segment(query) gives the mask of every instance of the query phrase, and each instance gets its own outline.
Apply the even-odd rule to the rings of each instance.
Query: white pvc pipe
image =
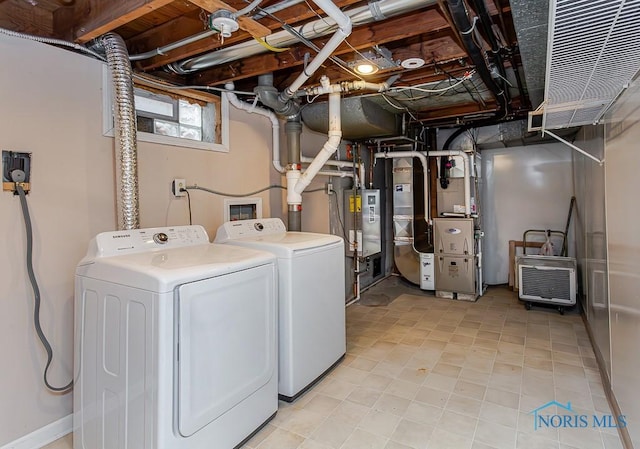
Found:
[[[376,159],[381,158],[401,158],[414,157],[420,160],[423,167],[424,198],[425,220],[428,224],[431,220],[430,214],[429,199],[429,175],[427,158],[422,152],[414,151],[393,151],[391,152],[383,152],[375,153],[374,156]]]
[[[330,0],[313,0],[315,4],[319,7],[332,19],[336,22],[338,28],[334,34],[310,63],[305,68],[289,87],[284,90],[281,95],[281,100],[290,100],[302,86],[317,70],[332,54],[335,49],[351,34],[352,26],[350,18],[346,15]]]
[[[465,216],[469,217],[471,214],[471,196],[470,173],[470,159],[468,154],[463,151],[459,150],[441,150],[439,151],[429,151],[428,153],[424,153],[430,157],[451,156],[459,156],[463,158],[464,166],[464,189],[465,211]]]
[[[226,92],[229,102],[235,107],[242,110],[269,118],[272,125],[272,163],[275,169],[280,173],[284,173],[286,170],[281,164],[279,157],[280,153],[280,135],[279,130],[280,126],[279,121],[275,113],[270,110],[258,107],[240,100],[233,92]],[[226,83],[225,88],[229,91],[234,89],[233,83]]]
[[[341,97],[339,92],[332,92],[329,96],[329,123],[328,140],[303,174],[295,186],[295,191],[299,196],[311,182],[315,176],[336,151],[340,142],[342,134],[341,129]]]

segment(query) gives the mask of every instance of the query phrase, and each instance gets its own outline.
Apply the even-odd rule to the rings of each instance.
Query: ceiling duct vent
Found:
[[[554,129],[598,123],[606,111],[634,77],[640,68],[640,0],[551,0],[550,5],[549,34],[545,91],[545,99],[542,123],[542,129]]]
[[[342,137],[346,139],[358,139],[398,135],[400,130],[400,117],[377,104],[363,97],[349,97],[342,99],[341,107]],[[328,106],[327,102],[307,104],[302,109],[302,119],[306,126],[312,130],[326,134],[328,130]]]

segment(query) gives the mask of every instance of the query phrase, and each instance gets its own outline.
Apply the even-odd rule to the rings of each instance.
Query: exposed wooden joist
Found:
[[[117,1],[103,0],[82,0],[77,3],[76,18],[79,19],[76,23],[75,37],[76,41],[83,43],[115,29],[136,19],[154,10],[171,3],[174,0],[121,0]]]
[[[271,34],[271,30],[258,22],[246,16],[236,18],[240,28],[246,31],[253,36],[257,38],[261,38]],[[231,12],[236,12],[237,10],[224,2],[219,0],[188,0],[193,4],[211,13],[221,9],[227,10]]]
[[[376,44],[383,44],[424,33],[428,30],[438,31],[448,26],[446,22],[436,10],[428,10],[407,15],[391,18],[382,23],[374,23],[359,27],[352,32],[348,39],[350,46],[343,44],[335,51],[334,56],[353,52],[352,47],[359,49],[369,48]],[[304,64],[304,54],[308,52],[314,55],[314,51],[302,46],[295,46],[289,51],[277,54],[271,53],[263,54],[237,61],[223,66],[197,73],[190,78],[193,83],[211,85],[259,75],[285,68],[290,68]],[[313,42],[321,48],[329,38],[326,37]]]
[[[203,31],[202,21],[196,17],[181,17],[139,35],[127,41],[129,49],[139,53],[155,49],[176,41]],[[138,63],[141,70],[152,70],[161,66],[198,54],[216,49],[222,46],[219,40],[215,38],[210,38],[195,42],[165,54]],[[280,19],[292,25],[316,16],[315,12],[310,10],[307,5],[303,3],[286,9],[277,14]],[[241,42],[250,38],[247,32],[239,32],[224,41],[225,46]],[[358,2],[360,0],[333,0],[337,7],[343,8]],[[265,18],[264,21],[271,30],[278,30],[281,26],[278,22]]]
[[[33,6],[25,2],[9,1],[0,4],[0,26],[23,33],[49,37],[54,35],[53,22],[53,14],[49,11],[45,9]]]

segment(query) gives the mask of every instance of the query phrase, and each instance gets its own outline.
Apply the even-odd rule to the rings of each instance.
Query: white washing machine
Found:
[[[277,412],[277,270],[274,256],[267,252],[227,245],[210,244],[205,229],[197,225],[101,233],[92,241],[88,253],[77,268],[75,286],[75,344],[74,449],[231,449],[239,445]]]
[[[343,358],[346,351],[344,244],[343,239],[334,235],[300,232],[287,232],[283,222],[277,218],[268,218],[227,222],[218,229],[215,241],[240,246],[269,251],[278,257],[279,287],[279,398],[291,402],[302,394]]]

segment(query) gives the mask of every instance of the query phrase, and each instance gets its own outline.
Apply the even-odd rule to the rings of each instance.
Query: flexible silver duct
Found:
[[[250,40],[236,45],[214,51],[210,53],[170,64],[168,68],[178,74],[186,74],[243,58],[263,53],[268,51],[264,46],[254,40]],[[436,0],[381,0],[369,2],[371,4],[351,9],[343,12],[351,21],[354,27],[376,21],[377,17],[390,17],[419,9],[436,3]],[[316,20],[302,26],[298,30],[305,38],[312,39],[333,33],[336,29],[336,22],[329,17]],[[285,47],[297,43],[298,39],[285,30],[267,36],[269,44],[276,47]]]
[[[99,38],[99,43],[104,48],[113,84],[113,95],[116,155],[116,172],[118,229],[123,230],[136,229],[140,227],[139,216],[138,182],[137,167],[137,139],[132,70],[125,42],[120,36],[114,33],[107,33]]]

